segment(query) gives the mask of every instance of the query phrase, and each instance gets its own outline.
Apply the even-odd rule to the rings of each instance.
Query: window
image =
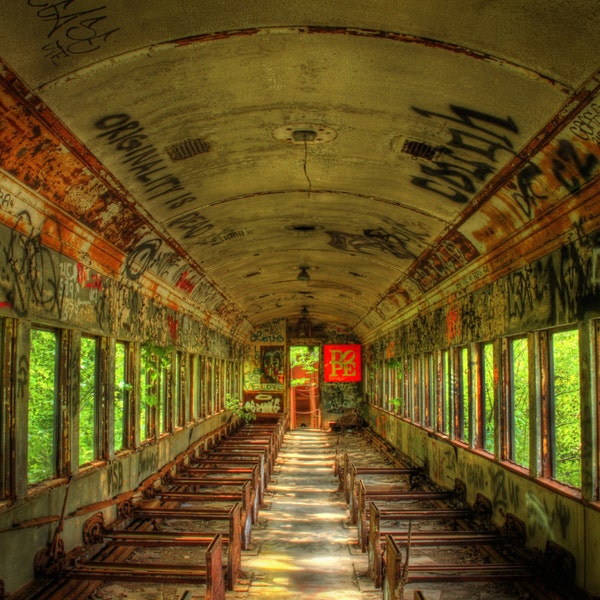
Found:
[[[482,428],[482,445],[485,450],[491,453],[495,452],[495,409],[496,405],[495,396],[495,385],[496,379],[494,375],[494,348],[492,343],[483,343],[481,351],[481,355],[482,365],[481,370],[482,374],[481,391],[482,395],[481,404],[482,409],[480,413],[483,419]]]
[[[425,425],[430,428],[434,428],[435,402],[435,379],[434,358],[432,353],[427,353],[424,358],[425,364],[424,380],[425,410]]]
[[[28,441],[27,480],[30,485],[55,476],[57,469],[57,460],[56,456],[58,436],[57,383],[57,353],[58,345],[57,334],[53,331],[32,328],[31,335],[30,368],[28,413]]]
[[[400,406],[400,398],[401,392],[399,388],[401,379],[400,359],[394,357],[387,361],[388,388],[387,401],[387,407],[391,412],[398,413]]]
[[[452,430],[451,424],[453,417],[453,403],[454,393],[453,372],[451,360],[451,354],[449,349],[444,349],[441,354],[440,373],[440,419],[439,417],[440,431],[449,435]]]
[[[187,420],[185,412],[185,396],[183,388],[184,380],[182,371],[184,362],[182,352],[178,350],[175,354],[175,363],[173,371],[174,378],[173,395],[171,399],[172,429],[182,426]],[[163,431],[167,429],[168,425],[163,429],[160,430]],[[165,398],[170,397],[166,393]]]
[[[577,330],[554,331],[550,337],[551,403],[550,409],[552,428],[551,437],[553,476],[557,481],[577,487],[581,487],[581,434],[580,411],[579,337]]]
[[[402,356],[394,359],[393,367],[394,375],[394,381],[392,403],[392,410],[397,414],[401,414],[403,409],[404,385],[404,379],[403,374],[404,364]]]
[[[215,414],[214,380],[213,379],[213,361],[212,357],[204,357],[205,363],[205,369],[204,382],[205,396],[207,411],[207,415],[211,415]]]
[[[142,355],[140,379],[141,400],[139,410],[140,441],[157,436],[167,431],[169,425],[167,412],[168,408],[167,399],[169,395],[167,394],[169,380],[168,373],[171,368],[171,352],[169,348],[164,348],[145,343],[142,347]]]
[[[526,338],[514,338],[509,341],[509,388],[508,409],[509,447],[509,459],[524,467],[529,467],[530,435],[529,404],[529,373],[528,344]]]
[[[96,423],[98,423],[97,404],[97,354],[98,342],[97,338],[82,337],[80,347],[80,369],[79,418],[79,465],[87,464],[95,460],[98,455],[98,440]]]
[[[469,350],[466,346],[458,350],[459,369],[458,393],[457,419],[458,435],[459,439],[468,442],[470,439],[470,375]]]
[[[127,446],[127,411],[129,395],[132,386],[127,381],[127,347],[125,343],[121,342],[117,342],[115,348],[115,365],[114,384],[115,388],[114,405],[114,418],[113,429],[114,451],[118,452]]]
[[[412,390],[411,367],[412,362],[409,356],[405,356],[402,362],[402,397],[403,401],[402,406],[402,414],[405,418],[410,419],[412,406]]]
[[[217,359],[216,382],[217,397],[218,409],[219,411],[224,410],[225,406],[225,382],[224,378],[225,372],[225,361],[222,359]]]
[[[189,387],[190,417],[191,421],[195,421],[201,416],[200,395],[200,390],[198,373],[199,357],[195,354],[190,354],[189,359],[190,383]]]
[[[421,423],[422,394],[421,367],[421,356],[415,355],[411,357],[410,363],[412,392],[412,420],[416,423]]]
[[[198,390],[200,401],[200,417],[204,418],[209,415],[208,402],[208,398],[206,380],[207,367],[206,366],[206,356],[198,356],[198,380],[199,390]]]

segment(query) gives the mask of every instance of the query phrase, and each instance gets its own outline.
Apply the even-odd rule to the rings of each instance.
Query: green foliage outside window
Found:
[[[27,480],[29,484],[40,482],[55,475],[56,471],[55,451],[56,441],[56,378],[57,338],[55,332],[44,330],[32,329],[31,334],[30,368],[28,414],[28,445]]]
[[[460,426],[459,435],[460,439],[468,442],[470,439],[470,397],[469,388],[470,360],[469,351],[466,347],[461,349],[460,354],[461,378],[460,400],[461,404],[460,409]]]
[[[290,348],[290,369],[293,375],[295,367],[303,376],[291,379],[291,386],[295,387],[307,385],[317,385],[314,375],[318,375],[319,370],[320,350],[319,346],[294,346]]]
[[[482,349],[483,371],[484,410],[485,417],[484,444],[484,449],[492,454],[495,450],[495,398],[494,391],[495,383],[493,353],[493,343],[485,343]]]
[[[511,451],[511,459],[518,464],[525,467],[529,467],[530,461],[530,422],[529,399],[529,373],[528,344],[526,338],[515,338],[510,342],[511,366],[511,434],[512,438]]]
[[[114,410],[114,427],[113,434],[115,451],[117,452],[123,449],[126,443],[125,426],[125,406],[128,393],[132,386],[126,382],[126,345],[119,341],[116,345],[115,360],[115,387]]]
[[[140,440],[146,440],[150,434],[148,417],[151,410],[154,410],[158,432],[164,431],[165,427],[164,403],[165,399],[164,388],[167,371],[171,369],[172,355],[172,347],[162,347],[151,344],[143,344],[141,354],[141,380],[140,385],[141,399],[139,409]]]
[[[96,396],[97,340],[93,338],[82,337],[81,342],[80,369],[79,444],[79,464],[81,465],[92,462],[96,457],[95,430],[96,420]]]
[[[581,425],[579,355],[579,339],[577,330],[554,332],[552,336],[552,368],[554,427],[554,443],[553,454],[554,476],[556,480],[576,487],[581,487]]]

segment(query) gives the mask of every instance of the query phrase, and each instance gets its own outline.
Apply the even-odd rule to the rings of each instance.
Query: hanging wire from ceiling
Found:
[[[308,199],[310,199],[310,196],[312,188],[312,183],[307,170],[308,148],[308,143],[306,137],[304,140],[304,161],[303,168],[304,172],[308,185]]]

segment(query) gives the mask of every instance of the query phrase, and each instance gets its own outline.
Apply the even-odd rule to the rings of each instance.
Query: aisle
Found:
[[[316,599],[372,600],[382,595],[368,586],[362,593],[358,587],[364,585],[362,577],[357,578],[355,571],[359,573],[366,571],[366,556],[349,551],[356,530],[346,528],[347,511],[342,496],[337,490],[337,482],[333,470],[335,435],[315,430],[295,430],[287,434],[266,499],[267,505],[261,512],[260,524],[253,532],[254,553],[244,553],[243,570],[249,575],[250,583],[246,591],[238,591],[233,595],[237,599]]]

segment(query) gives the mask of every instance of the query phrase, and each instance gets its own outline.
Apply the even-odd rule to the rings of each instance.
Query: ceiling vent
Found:
[[[415,159],[419,158],[423,158],[427,160],[433,160],[439,152],[439,147],[432,147],[429,143],[406,139],[402,147],[401,152],[410,155]]]
[[[167,147],[165,149],[169,157],[174,161],[184,160],[200,154],[207,153],[211,150],[211,146],[207,140],[199,138],[187,140]]]

